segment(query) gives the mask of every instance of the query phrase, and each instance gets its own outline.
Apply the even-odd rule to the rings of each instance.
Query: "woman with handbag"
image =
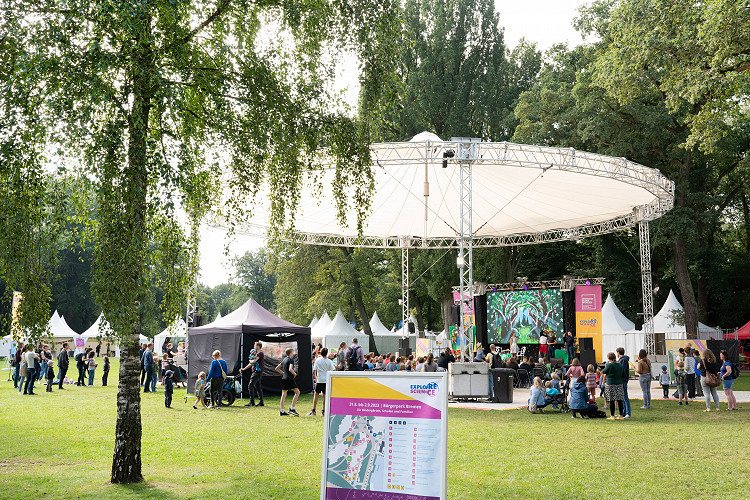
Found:
[[[718,374],[720,367],[713,352],[709,349],[705,349],[701,354],[701,360],[699,364],[699,368],[701,373],[701,386],[705,395],[706,407],[705,412],[710,412],[710,405],[711,397],[713,397],[716,411],[720,411],[719,404],[719,399],[717,387],[720,383]]]
[[[219,350],[215,350],[212,354],[213,360],[211,363],[208,378],[210,382],[210,389],[212,408],[220,408],[222,400],[222,393],[224,381],[227,375],[228,368],[225,360],[221,359],[221,353]]]

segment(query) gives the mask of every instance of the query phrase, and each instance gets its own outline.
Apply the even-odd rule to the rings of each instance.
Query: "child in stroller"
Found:
[[[546,389],[545,402],[547,406],[551,405],[554,410],[559,408],[561,413],[567,413],[569,410],[567,399],[567,395],[568,389],[566,385],[563,385],[560,389],[554,388],[552,381],[547,381],[545,385]]]

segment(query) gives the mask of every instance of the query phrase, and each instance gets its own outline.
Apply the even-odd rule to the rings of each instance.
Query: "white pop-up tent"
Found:
[[[120,357],[120,347],[113,330],[101,312],[96,321],[85,331],[80,335],[84,339],[85,347],[95,348],[98,343],[98,338],[101,338],[102,344],[102,354],[106,354],[109,345],[109,350],[114,352],[114,357]],[[142,334],[138,337],[141,344],[150,342],[148,338]]]
[[[174,321],[161,332],[154,337],[154,349],[157,354],[161,356],[163,353],[163,347],[168,338],[172,339],[177,338],[180,342],[184,342],[187,334],[187,323],[180,317],[176,317]],[[173,339],[172,341],[173,346],[177,347]],[[220,314],[215,321],[221,319]]]
[[[320,319],[316,316],[315,315],[313,319],[308,326],[311,329],[315,327],[319,320]]]
[[[338,349],[341,342],[345,342],[347,345],[351,345],[353,339],[357,338],[359,344],[362,348],[365,354],[369,352],[369,338],[358,331],[346,320],[341,310],[339,310],[322,335],[322,340],[323,346],[329,349]]]
[[[326,310],[324,312],[315,324],[314,326],[310,326],[311,330],[311,339],[314,344],[322,343],[323,334],[331,324],[331,319]]]

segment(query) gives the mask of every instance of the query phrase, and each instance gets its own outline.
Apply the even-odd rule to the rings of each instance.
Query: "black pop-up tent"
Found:
[[[297,374],[296,382],[301,392],[312,392],[311,335],[310,328],[292,324],[276,316],[261,306],[252,298],[234,311],[205,326],[188,328],[188,392],[192,393],[198,374],[202,371],[208,372],[214,350],[220,350],[223,358],[227,363],[230,375],[238,375],[240,367],[246,365],[250,352],[256,341],[262,342],[265,361],[262,382],[263,392],[281,393],[281,376],[274,371],[289,346],[295,350],[295,370]],[[247,388],[251,371],[247,369],[242,377],[243,396],[249,396]]]

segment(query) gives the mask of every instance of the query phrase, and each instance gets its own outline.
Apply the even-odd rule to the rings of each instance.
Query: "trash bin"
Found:
[[[500,403],[513,403],[513,382],[514,370],[502,368],[491,369],[493,376],[493,389],[494,393],[493,398],[493,402]]]

